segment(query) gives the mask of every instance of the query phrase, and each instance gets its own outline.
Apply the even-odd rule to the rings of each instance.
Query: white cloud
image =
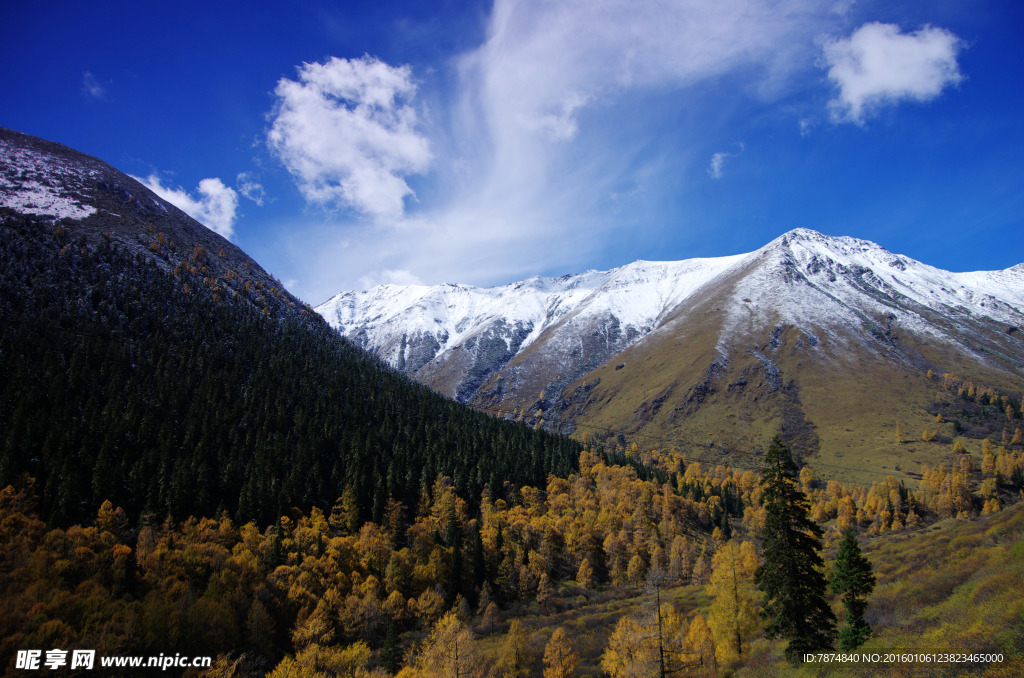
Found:
[[[540,130],[548,134],[555,140],[564,141],[571,140],[576,134],[578,130],[578,123],[575,116],[576,111],[584,106],[590,97],[580,92],[572,92],[565,95],[547,112],[539,112],[535,115],[523,115],[520,120],[526,128],[533,130]]]
[[[730,154],[722,152],[713,154],[708,171],[709,175],[713,178],[722,178],[722,169],[725,160]]]
[[[395,67],[367,56],[352,60],[332,58],[325,63],[305,63],[299,68],[298,81],[281,78],[275,90],[277,100],[268,140],[269,146],[296,178],[306,199],[323,204],[342,203],[378,219],[396,219],[403,215],[405,197],[414,194],[403,177],[426,171],[432,158],[427,139],[419,133],[417,113],[410,103],[416,91],[409,66]]]
[[[726,152],[717,152],[712,155],[711,161],[708,170],[708,175],[712,178],[717,179],[722,178],[724,165],[728,158],[736,157],[743,153],[745,148],[744,143],[739,142],[737,151],[732,153]]]
[[[824,59],[829,68],[828,75],[839,89],[838,97],[830,103],[833,120],[860,123],[884,104],[894,104],[904,99],[927,101],[938,96],[947,85],[956,85],[962,78],[956,56],[963,46],[962,40],[947,30],[929,26],[909,34],[903,34],[898,26],[874,22],[863,25],[847,39],[832,40],[824,46]]]
[[[84,92],[90,96],[97,99],[104,99],[106,94],[106,89],[91,72],[87,71],[83,73],[82,86]]]
[[[236,180],[236,186],[240,194],[244,197],[254,202],[259,206],[263,206],[265,195],[264,187],[259,183],[251,173],[247,172],[242,172],[237,175]]]
[[[565,0],[555,3],[544,0],[496,0],[485,45],[464,60],[465,75],[478,81],[471,84],[498,142],[519,137],[524,129],[545,131],[557,139],[571,140],[578,126],[578,115],[586,104],[596,104],[649,88],[680,88],[752,64],[785,70],[784,62],[792,58],[797,38],[809,38],[829,13],[823,3],[806,0],[690,0],[608,0],[598,3],[587,0]]]
[[[163,186],[158,176],[154,174],[146,178],[135,178],[160,197],[175,206],[223,237],[230,239],[233,234],[233,226],[238,205],[238,196],[234,190],[224,185],[220,178],[207,178],[200,181],[197,190],[200,197],[195,197],[181,187],[175,189]]]

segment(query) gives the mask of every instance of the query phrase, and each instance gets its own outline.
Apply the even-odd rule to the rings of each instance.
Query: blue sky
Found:
[[[871,239],[896,252],[951,270],[998,269],[1024,262],[1024,8],[1006,0],[883,2],[803,0],[593,0],[464,2],[95,3],[13,0],[0,13],[8,30],[0,47],[0,125],[58,141],[100,158],[141,179],[238,244],[302,298],[316,305],[338,291],[385,282],[500,284],[537,274],[554,275],[619,266],[635,259],[662,260],[749,252],[795,226]]]

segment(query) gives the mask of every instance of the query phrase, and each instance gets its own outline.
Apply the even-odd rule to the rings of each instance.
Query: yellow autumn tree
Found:
[[[648,674],[653,675],[652,668],[656,672],[656,658],[650,644],[648,630],[633,617],[623,616],[617,623],[609,639],[609,644],[602,656],[600,667],[613,678]]]
[[[587,589],[592,588],[595,582],[594,577],[594,572],[590,562],[589,558],[584,558],[577,572],[576,581],[580,587],[587,588]]]
[[[990,443],[987,438],[983,442],[983,449],[981,469],[983,474],[993,474],[995,471],[995,465],[996,459]]]
[[[847,496],[841,498],[838,503],[837,514],[837,523],[840,530],[844,530],[853,527],[856,523],[856,513],[857,509],[854,501],[851,497]]]
[[[742,659],[744,647],[758,627],[756,607],[753,594],[753,574],[758,565],[758,558],[752,543],[747,540],[738,546],[735,540],[730,540],[714,555],[708,591],[712,597],[712,604],[709,613],[709,621],[716,647],[716,659],[720,665],[728,665]]]
[[[691,621],[687,629],[684,647],[689,664],[693,669],[702,671],[716,668],[716,650],[712,630],[707,621],[699,612]]]
[[[344,648],[334,647],[324,647],[314,644],[306,646],[294,657],[285,657],[269,675],[269,678],[328,678],[339,676],[346,678],[367,678],[371,675],[368,667],[373,653],[365,642],[360,641]]]
[[[601,660],[602,669],[614,678],[623,678],[627,676],[662,675],[673,675],[688,671],[696,666],[685,647],[685,622],[672,604],[661,602],[660,590],[655,585],[653,598],[641,615],[621,617],[613,632]]]
[[[533,658],[530,653],[528,634],[520,621],[516,619],[511,622],[499,655],[496,667],[499,676],[503,678],[525,678],[529,675],[529,671]]]
[[[479,653],[476,641],[472,632],[460,620],[457,611],[450,611],[439,620],[410,663],[408,675],[420,678],[482,678],[486,673],[486,667]]]
[[[546,646],[543,659],[544,665],[543,678],[568,678],[573,675],[579,659],[578,655],[573,649],[568,634],[563,627],[558,627],[552,635]]]
[[[813,486],[815,480],[813,472],[809,467],[805,466],[800,469],[800,474],[799,474],[802,490],[809,496],[812,494]]]
[[[320,599],[312,613],[300,624],[294,628],[291,635],[294,646],[299,649],[312,645],[328,646],[334,644],[336,636],[337,607],[340,600],[336,590],[329,589],[324,597]]]

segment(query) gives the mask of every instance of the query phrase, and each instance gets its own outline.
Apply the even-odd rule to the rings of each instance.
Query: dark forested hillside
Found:
[[[422,486],[429,486],[438,474],[450,475],[460,496],[478,497],[487,483],[500,494],[505,483],[543,485],[548,473],[567,474],[576,465],[580,447],[570,441],[476,413],[405,378],[342,339],[306,308],[283,304],[242,303],[260,291],[230,271],[213,281],[203,264],[217,255],[193,251],[171,270],[158,257],[124,247],[114,238],[91,239],[75,231],[75,224],[7,212],[0,224],[0,486],[26,475],[35,477],[43,514],[54,525],[91,519],[101,502],[108,499],[135,515],[212,515],[226,509],[238,519],[267,523],[291,507],[331,506],[349,485],[354,489],[364,518],[380,518],[389,497],[414,508]]]

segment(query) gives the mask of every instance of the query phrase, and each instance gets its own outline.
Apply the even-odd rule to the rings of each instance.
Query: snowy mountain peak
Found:
[[[810,229],[800,228],[785,233],[755,252],[723,257],[665,261],[638,260],[607,271],[594,270],[553,278],[534,276],[519,282],[488,288],[450,284],[434,286],[384,285],[362,292],[343,292],[316,309],[334,328],[404,371],[428,382],[441,381],[452,395],[468,399],[490,377],[520,362],[525,353],[544,354],[566,380],[599,365],[655,332],[671,331],[680,324],[697,320],[691,311],[700,299],[721,298],[722,319],[718,333],[719,353],[726,354],[736,338],[754,327],[795,326],[810,335],[834,332],[865,343],[876,340],[860,330],[881,321],[934,340],[947,340],[949,323],[978,317],[1017,327],[1024,324],[1024,266],[997,272],[953,273],[937,269],[858,238],[828,236]]]
[[[825,259],[831,259],[844,263],[851,263],[855,260],[869,260],[876,263],[880,262],[896,267],[901,260],[904,266],[907,262],[874,242],[847,236],[829,236],[807,228],[796,228],[778,237],[761,249],[766,252],[781,251],[790,253],[802,260],[807,260],[816,256]]]

